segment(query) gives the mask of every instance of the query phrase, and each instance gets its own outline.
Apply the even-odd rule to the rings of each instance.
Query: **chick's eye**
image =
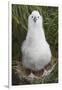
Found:
[[[33,19],[33,16],[32,17]]]
[[[39,19],[39,16],[38,17]]]

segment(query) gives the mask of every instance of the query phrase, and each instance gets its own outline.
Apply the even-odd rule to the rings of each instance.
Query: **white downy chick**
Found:
[[[51,60],[51,51],[49,45],[46,40],[43,27],[43,18],[39,13],[38,11],[33,11],[29,17],[28,18],[28,30],[26,38],[22,45],[21,50],[22,48],[22,63],[24,67],[30,69],[34,71],[37,71],[43,69]]]

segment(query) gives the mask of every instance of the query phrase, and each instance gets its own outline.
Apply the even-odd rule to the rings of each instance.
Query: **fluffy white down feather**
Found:
[[[47,65],[51,60],[51,53],[49,45],[46,40],[43,27],[43,19],[41,15],[40,15],[38,11],[33,11],[29,17],[28,20],[28,30],[26,38],[22,45],[21,50],[22,48],[22,63],[24,67],[32,70],[37,71],[43,69],[45,65]]]

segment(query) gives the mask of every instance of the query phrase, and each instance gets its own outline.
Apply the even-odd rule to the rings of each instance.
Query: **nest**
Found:
[[[26,69],[23,67],[21,62],[20,61],[16,62],[15,66],[13,63],[12,68],[12,85],[20,85],[33,84],[39,84],[44,83],[48,83],[52,82],[50,83],[58,82],[58,68],[57,59],[56,58],[52,58],[55,60],[51,60],[50,64],[45,67],[47,70],[47,75],[46,72],[43,74],[43,70],[36,72],[32,72],[34,73],[36,77],[32,78],[27,76],[31,73],[30,72],[28,69]],[[51,78],[53,78],[54,74],[56,74],[56,78],[51,82]]]

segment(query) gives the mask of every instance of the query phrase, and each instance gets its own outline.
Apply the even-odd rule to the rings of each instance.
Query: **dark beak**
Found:
[[[34,21],[35,23],[37,19],[36,18],[35,16],[33,20],[34,20]]]

